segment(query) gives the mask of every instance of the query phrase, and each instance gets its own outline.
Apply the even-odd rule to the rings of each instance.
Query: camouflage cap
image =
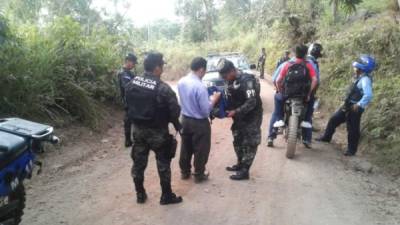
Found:
[[[223,58],[218,62],[217,67],[217,69],[220,74],[221,76],[222,74],[222,76],[226,74],[232,70],[236,68],[235,67],[234,64],[230,61],[224,58]]]

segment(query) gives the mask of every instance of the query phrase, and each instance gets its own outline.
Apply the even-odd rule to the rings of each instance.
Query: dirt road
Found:
[[[211,174],[209,182],[197,185],[192,180],[184,181],[180,180],[177,159],[173,160],[173,188],[176,193],[183,196],[184,201],[181,205],[159,206],[160,189],[153,153],[148,166],[145,185],[149,196],[148,202],[144,205],[136,205],[130,173],[131,161],[128,150],[122,148],[122,126],[118,119],[104,136],[98,137],[91,135],[76,133],[70,144],[64,147],[61,154],[52,153],[47,156],[43,175],[35,177],[29,184],[27,207],[22,225],[54,225],[58,224],[77,225],[254,225],[357,225],[376,224],[389,225],[400,224],[400,204],[398,186],[383,176],[372,173],[356,172],[338,150],[329,145],[314,144],[313,150],[306,150],[300,145],[295,160],[285,159],[284,141],[279,139],[274,149],[266,148],[265,141],[259,148],[249,181],[236,182],[228,179],[230,173],[225,171],[225,167],[235,162],[229,120],[215,121],[212,126],[213,130],[212,147],[208,168]],[[266,130],[272,109],[272,100],[273,92],[269,83],[265,80],[262,84],[262,96],[264,103],[264,112],[263,137],[266,137]]]

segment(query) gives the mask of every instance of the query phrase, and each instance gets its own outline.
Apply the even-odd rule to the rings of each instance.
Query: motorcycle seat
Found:
[[[4,161],[3,160],[11,155],[17,154],[22,151],[26,149],[28,146],[27,140],[25,138],[12,134],[6,132],[0,131],[0,161]]]

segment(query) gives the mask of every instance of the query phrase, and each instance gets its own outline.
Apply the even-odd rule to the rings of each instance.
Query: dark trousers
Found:
[[[124,128],[125,140],[132,140],[132,123],[128,116],[128,115],[127,111],[126,111],[124,119]]]
[[[194,173],[200,175],[204,173],[206,168],[205,168],[208,161],[210,151],[211,143],[211,127],[208,119],[195,119],[186,117],[182,117],[182,128],[183,126],[181,137],[182,137],[180,157],[179,163],[182,173],[191,173],[191,162],[193,155],[194,157],[193,164],[195,169]]]
[[[361,118],[363,111],[361,108],[358,112],[354,112],[350,110],[346,112],[341,109],[339,109],[330,119],[328,123],[324,134],[322,138],[325,141],[331,141],[337,127],[344,123],[348,124],[347,125],[347,129],[348,135],[347,137],[348,141],[348,148],[347,150],[354,155],[357,151],[358,146],[360,137],[360,128]]]
[[[139,192],[144,192],[144,185],[143,187],[144,180],[144,172],[147,167],[150,150],[153,150],[155,154],[157,164],[157,168],[160,180],[160,184],[162,189],[162,194],[168,194],[172,193],[171,186],[171,169],[170,167],[171,159],[169,156],[168,147],[169,149],[168,136],[169,138],[168,128],[162,129],[145,128],[135,127],[134,136],[135,142],[132,149],[131,155],[133,162],[132,171],[131,171],[136,191]]]
[[[271,116],[269,127],[269,133],[268,137],[274,139],[276,139],[277,135],[277,129],[273,127],[274,123],[280,120],[283,120],[284,114],[284,99],[282,95],[283,94],[277,93],[274,96],[274,111]]]
[[[262,64],[260,67],[260,78],[263,79],[264,78],[265,68],[265,64]]]
[[[311,125],[312,123],[313,116],[314,110],[314,104],[316,99],[314,95],[312,95],[309,102],[308,102],[306,110],[305,115],[304,121],[309,122]],[[312,139],[312,128],[304,128],[302,129],[303,135],[303,141],[311,143]]]

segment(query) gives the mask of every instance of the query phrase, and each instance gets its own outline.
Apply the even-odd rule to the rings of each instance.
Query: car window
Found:
[[[207,72],[212,72],[217,71],[217,65],[220,60],[220,59],[225,58],[230,61],[235,65],[235,67],[241,70],[249,70],[250,68],[250,66],[246,58],[242,55],[237,55],[231,56],[233,55],[228,55],[226,56],[218,56],[208,57],[207,60]]]

